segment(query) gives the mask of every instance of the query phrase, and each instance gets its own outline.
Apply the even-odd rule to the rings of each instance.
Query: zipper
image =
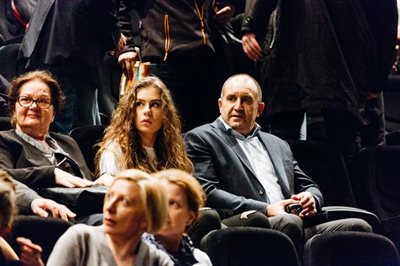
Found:
[[[200,29],[202,36],[203,41],[203,45],[206,45],[207,41],[205,33],[204,15],[204,2],[201,6],[201,10],[200,10],[196,0],[193,0],[196,12],[200,20],[200,24],[201,28]]]
[[[168,14],[165,14],[164,17],[164,23],[165,41],[164,48],[165,52],[163,61],[165,62],[167,59],[170,48],[171,42],[170,36],[169,23],[169,18]]]

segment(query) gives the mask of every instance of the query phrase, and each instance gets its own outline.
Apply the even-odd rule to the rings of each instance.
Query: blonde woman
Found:
[[[175,169],[170,169],[158,172],[152,175],[161,180],[166,192],[169,205],[168,212],[168,218],[166,224],[156,234],[152,235],[147,234],[144,238],[148,242],[167,252],[176,265],[211,265],[211,262],[207,254],[194,247],[191,240],[187,234],[187,232],[190,227],[198,217],[200,213],[200,208],[204,207],[205,198],[205,194],[199,182],[191,175],[183,171]]]
[[[143,242],[140,238],[144,232],[155,233],[163,226],[167,218],[167,202],[164,190],[160,182],[143,171],[131,169],[121,172],[113,181],[105,197],[103,209],[103,226],[90,226],[81,224],[72,226],[57,242],[49,258],[47,265],[52,266],[78,266],[95,265],[99,266],[128,265],[173,265],[172,261],[167,254]]]
[[[143,78],[134,85],[121,99],[117,108],[114,112],[111,122],[105,131],[105,135],[100,145],[99,151],[96,156],[98,178],[97,183],[105,185],[109,185],[112,181],[113,177],[123,170],[131,168],[139,169],[149,173],[164,169],[175,168],[190,172],[192,171],[192,165],[185,152],[184,142],[182,136],[180,119],[170,92],[162,81],[158,77],[151,76]]]

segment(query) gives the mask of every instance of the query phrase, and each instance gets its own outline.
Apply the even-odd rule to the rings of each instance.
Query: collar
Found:
[[[221,116],[220,115],[218,119],[222,122],[222,123],[225,129],[232,135],[236,138],[242,140],[250,139],[256,137],[260,131],[261,130],[261,126],[259,124],[255,123],[255,127],[251,133],[246,137],[242,135],[242,134],[235,130],[231,127],[223,120]]]

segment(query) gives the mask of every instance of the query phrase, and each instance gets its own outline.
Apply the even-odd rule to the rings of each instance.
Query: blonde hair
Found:
[[[160,181],[148,174],[142,171],[135,169],[131,169],[120,172],[116,177],[111,185],[111,188],[117,180],[125,180],[133,182],[138,185],[140,192],[140,196],[144,207],[144,211],[146,219],[147,225],[146,232],[151,233],[155,233],[160,230],[165,223],[167,219],[168,209],[167,199],[165,191]]]
[[[123,155],[119,160],[124,169],[136,168],[149,173],[164,169],[175,168],[191,172],[193,168],[191,162],[186,155],[184,143],[181,130],[181,122],[170,92],[164,83],[159,78],[152,76],[142,78],[137,82],[133,88],[129,89],[125,95],[121,98],[117,108],[113,114],[110,125],[106,128],[103,140],[98,145],[100,147],[96,155],[96,174],[99,175],[99,163],[101,155],[108,147],[110,143],[114,142],[120,147]],[[157,135],[154,149],[156,154],[158,164],[154,166],[148,157],[146,152],[142,146],[138,131],[135,126],[136,108],[137,94],[140,89],[151,87],[157,88],[160,92],[163,115],[163,123]]]
[[[0,169],[0,216],[1,220],[0,226],[1,224],[1,231],[6,226],[11,226],[13,220],[17,213],[16,200],[15,187],[12,181],[11,176],[5,171]]]
[[[199,209],[203,207],[205,203],[206,197],[205,193],[197,179],[191,175],[185,172],[178,169],[169,169],[154,173],[153,176],[161,180],[165,180],[180,187],[184,192],[186,196],[188,204],[189,209],[194,213],[196,218],[198,217],[200,211]]]

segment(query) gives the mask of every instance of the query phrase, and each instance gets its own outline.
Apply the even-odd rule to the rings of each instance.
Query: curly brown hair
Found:
[[[191,173],[193,169],[192,163],[187,157],[181,130],[181,122],[176,108],[170,92],[164,83],[158,78],[154,76],[149,76],[143,78],[136,83],[133,88],[129,89],[126,93],[120,100],[118,106],[114,112],[109,126],[106,128],[103,140],[97,145],[100,147],[96,155],[96,173],[99,174],[99,163],[101,155],[107,148],[110,142],[115,142],[120,146],[123,155],[120,159],[125,169],[135,168],[150,173],[163,169],[176,168]],[[141,144],[141,140],[135,124],[137,94],[140,89],[152,87],[159,89],[161,98],[161,102],[163,113],[163,123],[157,135],[154,147],[158,163],[155,168]]]
[[[43,82],[49,87],[51,96],[51,101],[54,108],[55,113],[57,113],[61,110],[65,103],[65,96],[61,90],[60,86],[58,82],[55,78],[50,72],[41,70],[36,70],[34,71],[28,72],[20,75],[13,79],[10,85],[9,100],[9,106],[11,121],[14,126],[15,124],[15,106],[18,98],[20,94],[20,88],[26,83],[34,80],[38,80]]]

